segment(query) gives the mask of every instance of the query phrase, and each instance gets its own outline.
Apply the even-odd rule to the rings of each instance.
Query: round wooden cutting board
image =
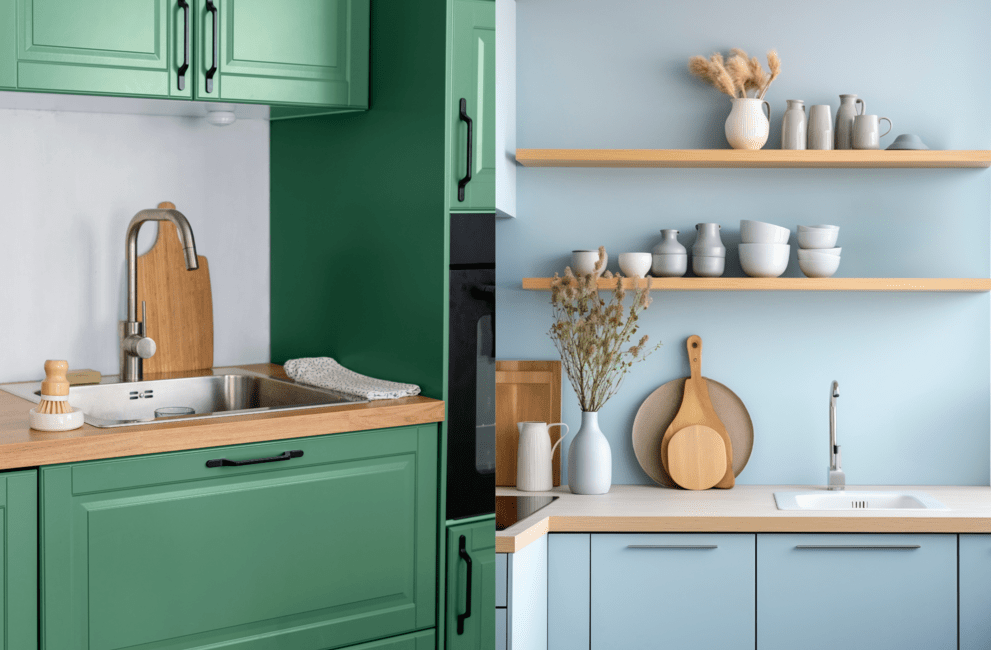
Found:
[[[651,393],[645,400],[638,411],[633,426],[632,440],[636,458],[643,469],[652,480],[662,486],[674,488],[678,487],[664,468],[661,459],[661,444],[663,436],[679,409],[684,392],[684,385],[687,378],[678,378],[666,383]],[[713,408],[725,426],[732,443],[734,476],[738,476],[746,466],[752,452],[754,440],[753,423],[745,406],[738,396],[723,384],[707,378],[706,383]]]

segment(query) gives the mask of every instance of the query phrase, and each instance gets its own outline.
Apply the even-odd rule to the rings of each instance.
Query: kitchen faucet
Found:
[[[137,321],[137,243],[138,233],[142,224],[147,221],[168,221],[175,224],[184,253],[186,270],[194,270],[198,268],[198,262],[192,229],[187,219],[173,207],[167,210],[161,206],[159,208],[142,210],[133,217],[128,226],[126,237],[127,287],[127,320],[119,322],[120,350],[120,377],[122,382],[142,381],[143,377],[143,360],[152,357],[156,350],[155,342],[146,335],[146,308],[142,300],[142,321]]]
[[[836,400],[839,396],[838,389],[838,382],[833,380],[830,391],[830,404],[829,408],[830,426],[830,449],[829,453],[830,461],[828,472],[827,490],[845,490],[845,475],[841,468],[841,459],[840,446],[836,444]]]

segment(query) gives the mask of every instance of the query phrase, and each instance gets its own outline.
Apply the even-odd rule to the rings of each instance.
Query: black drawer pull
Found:
[[[303,450],[287,451],[277,456],[239,461],[235,461],[224,458],[208,460],[205,465],[209,468],[213,468],[225,466],[241,466],[289,460],[292,458],[298,458],[304,455]]]
[[[716,545],[628,545],[627,548],[632,549],[661,549],[684,550],[713,550],[719,547]]]
[[[467,145],[466,168],[466,175],[458,182],[458,198],[459,202],[465,201],[465,187],[471,181],[472,175],[473,133],[473,124],[472,120],[467,113],[465,98],[461,98],[459,107],[460,109],[459,118],[467,124]]]
[[[212,14],[213,34],[212,64],[205,74],[205,89],[206,93],[212,93],[214,85],[214,76],[217,70],[219,55],[219,24],[218,11],[216,6],[212,0],[206,0],[205,9]]]
[[[459,542],[459,556],[466,562],[466,604],[465,613],[457,615],[457,634],[460,635],[464,634],[464,626],[465,620],[471,616],[472,582],[472,560],[466,549],[466,537],[461,534]]]
[[[178,0],[178,6],[183,9],[184,17],[184,56],[182,65],[178,69],[178,90],[184,90],[185,84],[185,75],[189,68],[190,52],[190,29],[189,14],[190,8],[187,0]]]
[[[921,548],[921,545],[796,545],[795,549],[804,550],[915,550]]]

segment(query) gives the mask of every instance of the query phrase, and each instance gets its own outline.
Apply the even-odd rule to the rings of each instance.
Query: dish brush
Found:
[[[79,428],[83,423],[83,414],[81,410],[72,408],[68,401],[69,389],[70,385],[66,375],[68,368],[68,363],[63,360],[48,360],[45,364],[46,379],[42,382],[40,392],[41,400],[37,407],[29,411],[30,428],[43,431],[65,431]]]

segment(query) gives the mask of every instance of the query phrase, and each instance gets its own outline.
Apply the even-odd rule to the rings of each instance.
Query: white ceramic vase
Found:
[[[727,140],[731,147],[736,149],[760,150],[766,142],[769,134],[770,106],[766,100],[751,98],[731,98],[732,104],[732,109],[725,123],[725,132]],[[763,109],[766,105],[767,112],[766,116]]]
[[[582,412],[582,425],[570,445],[568,453],[568,482],[571,492],[577,494],[594,495],[607,493],[611,486],[611,451],[608,441],[598,427],[598,412]]]

